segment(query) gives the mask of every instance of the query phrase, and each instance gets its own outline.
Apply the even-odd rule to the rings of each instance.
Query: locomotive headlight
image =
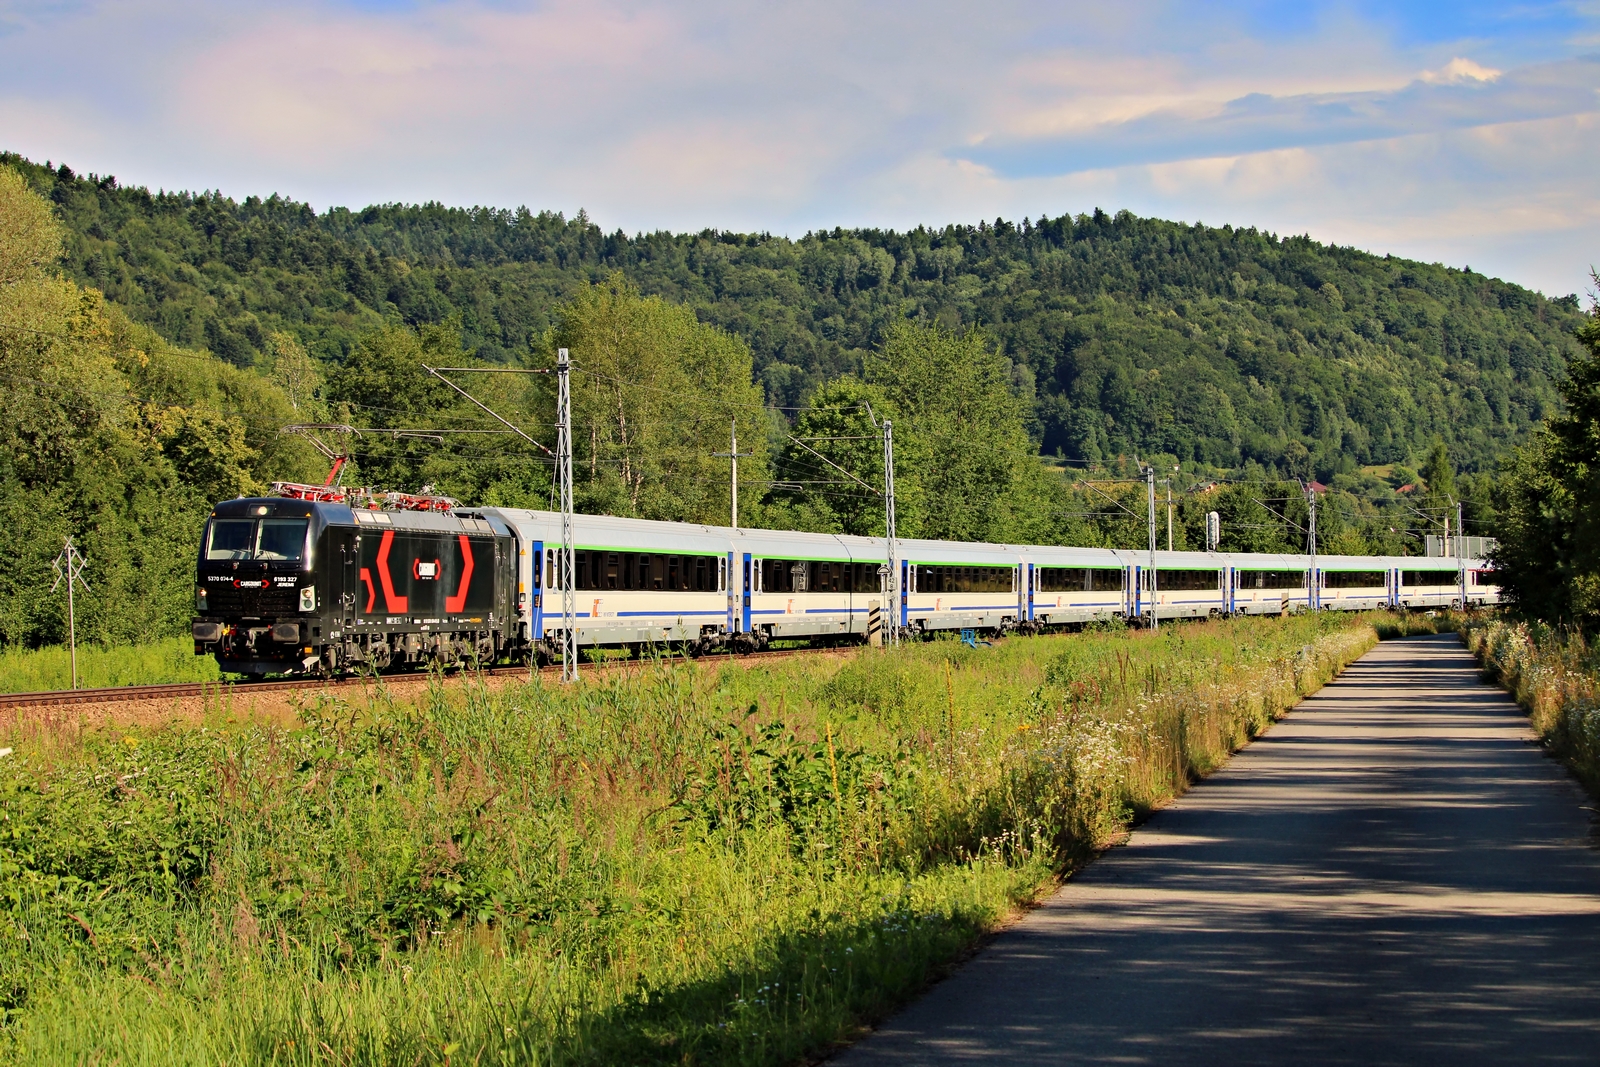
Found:
[[[299,593],[299,610],[303,612],[313,612],[316,607],[316,598],[314,586],[306,586],[301,589]]]
[[[200,586],[196,588],[195,597],[195,606],[197,611],[204,612],[208,609],[208,596],[206,587]]]

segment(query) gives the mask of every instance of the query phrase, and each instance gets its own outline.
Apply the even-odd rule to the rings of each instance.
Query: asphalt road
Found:
[[[837,1067],[988,1062],[1015,1064],[1600,1064],[1600,862],[1588,799],[1557,763],[1542,754],[1515,704],[1479,679],[1473,662],[1453,635],[1383,643],[1175,805],[1159,813],[944,982],[834,1061]]]

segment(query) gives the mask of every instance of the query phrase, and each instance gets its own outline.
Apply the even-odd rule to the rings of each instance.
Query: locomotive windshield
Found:
[[[208,560],[238,560],[299,561],[304,554],[308,519],[213,519],[205,555]]]

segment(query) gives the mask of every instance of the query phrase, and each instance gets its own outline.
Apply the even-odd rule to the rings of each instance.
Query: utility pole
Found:
[[[1320,608],[1320,591],[1319,587],[1320,578],[1317,568],[1316,505],[1316,492],[1309,484],[1306,488],[1308,504],[1308,522],[1307,531],[1308,551],[1311,562],[1310,585],[1308,601],[1312,611]]]
[[[888,571],[886,586],[889,603],[889,621],[887,631],[888,645],[897,647],[900,617],[899,574],[897,558],[892,422],[886,417],[882,424],[885,480],[884,491],[886,526],[886,563]]]
[[[71,662],[72,688],[78,689],[78,673],[75,640],[75,616],[74,585],[81,584],[87,593],[89,586],[82,573],[88,561],[80,555],[68,535],[65,540],[64,548],[52,565],[57,577],[50,592],[55,592],[64,579],[67,585],[67,594],[69,610],[69,643]]]
[[[1149,587],[1151,607],[1151,630],[1159,629],[1159,622],[1156,608],[1157,576],[1155,556],[1157,548],[1157,539],[1155,500],[1155,473],[1153,464],[1146,467],[1147,485],[1149,552]]]
[[[573,446],[571,419],[570,368],[569,350],[561,347],[558,351],[557,367],[558,379],[557,417],[558,426],[557,473],[560,489],[560,506],[562,522],[562,542],[559,552],[559,576],[561,588],[563,626],[562,649],[562,681],[575,682],[578,678],[578,643],[576,625],[575,548],[572,460]]]
[[[747,458],[754,453],[739,453],[736,432],[736,418],[731,420],[730,443],[730,453],[712,453],[714,458],[730,458],[731,464],[730,508],[730,526],[735,529],[739,528],[737,497],[738,498],[737,462],[739,458]]]
[[[1173,514],[1172,481],[1169,477],[1167,484],[1166,516],[1167,524],[1167,548],[1168,552],[1173,552]],[[1173,471],[1177,472],[1181,468],[1175,467]]]

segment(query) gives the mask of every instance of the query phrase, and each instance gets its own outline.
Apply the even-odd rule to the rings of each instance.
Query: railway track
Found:
[[[362,675],[327,678],[260,681],[183,683],[0,694],[0,709],[130,701],[154,701],[201,697],[211,695],[257,693],[279,690],[325,689],[365,684],[370,681],[423,681],[429,676],[425,672],[379,675],[376,679]],[[837,649],[782,649],[758,652],[729,657],[713,656],[696,662],[715,662],[722,659],[737,662],[841,651]],[[485,676],[527,676],[528,667],[500,666],[475,672],[463,671],[450,673],[451,678],[474,673]],[[624,659],[583,665],[583,671],[608,671],[639,666],[641,661]],[[555,677],[560,673],[559,665],[539,668],[540,675]]]

